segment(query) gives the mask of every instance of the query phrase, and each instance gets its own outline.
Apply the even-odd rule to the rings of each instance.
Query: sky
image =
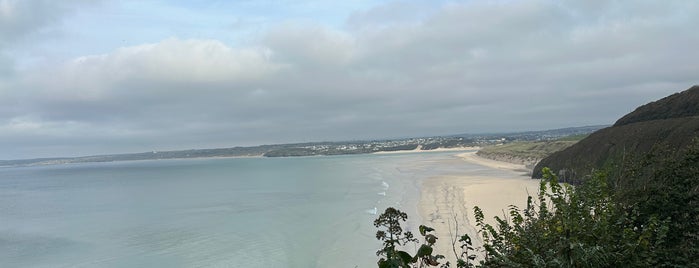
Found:
[[[0,0],[0,159],[14,159],[225,147],[298,142],[355,140],[549,129],[610,123],[641,105],[699,84],[699,1],[606,1],[586,0],[514,1],[365,1],[180,1]]]

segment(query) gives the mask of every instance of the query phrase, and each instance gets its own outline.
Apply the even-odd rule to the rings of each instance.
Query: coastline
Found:
[[[455,258],[451,244],[455,242],[458,253],[458,244],[456,235],[468,234],[472,239],[474,248],[482,247],[482,240],[475,225],[475,218],[473,214],[473,207],[477,206],[481,208],[484,214],[486,223],[495,224],[493,217],[506,215],[509,205],[515,205],[521,208],[526,207],[527,195],[535,195],[539,186],[539,180],[534,180],[525,175],[528,171],[524,165],[520,165],[492,160],[480,157],[473,152],[468,152],[455,155],[466,164],[473,165],[477,170],[468,174],[449,174],[430,177],[425,179],[420,188],[420,196],[418,204],[418,211],[423,224],[435,228],[436,234],[439,239],[435,245],[435,252],[445,255],[448,260],[454,263]]]
[[[507,170],[515,172],[531,172],[524,164],[518,164],[507,162],[494,160],[478,156],[476,151],[472,152],[468,152],[455,155],[462,159],[467,162],[496,169]]]
[[[481,147],[465,147],[443,148],[439,148],[427,150],[422,149],[420,145],[416,149],[410,150],[387,151],[382,151],[370,153],[373,154],[393,154],[414,153],[437,152],[455,152],[470,151],[474,151],[474,152],[481,149]]]

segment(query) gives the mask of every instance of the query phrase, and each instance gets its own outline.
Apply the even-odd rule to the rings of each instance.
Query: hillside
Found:
[[[624,116],[617,121],[613,126],[620,126],[640,122],[663,119],[689,117],[699,115],[699,86],[696,85],[691,88],[682,92],[671,95],[654,102],[649,103],[639,107],[634,111]]]
[[[660,146],[665,146],[679,156],[681,150],[691,143],[693,139],[699,136],[699,86],[694,86],[689,89],[639,107],[634,111],[622,117],[611,127],[599,130],[576,144],[564,150],[554,153],[540,161],[533,170],[533,177],[537,178],[541,176],[543,167],[548,167],[561,176],[562,181],[578,182],[592,171],[621,164],[625,158],[645,154],[655,147]]]
[[[518,164],[522,164],[532,168],[540,160],[553,153],[564,149],[573,145],[587,135],[577,135],[556,140],[546,141],[524,141],[508,143],[495,146],[489,146],[482,149],[477,152],[477,155],[485,158]]]

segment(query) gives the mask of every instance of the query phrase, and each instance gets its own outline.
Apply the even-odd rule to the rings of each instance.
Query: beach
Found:
[[[418,205],[418,210],[424,225],[434,228],[439,239],[435,246],[435,252],[444,255],[454,263],[455,257],[452,246],[455,242],[456,251],[460,253],[457,235],[467,234],[472,238],[474,247],[478,249],[482,244],[482,239],[478,233],[472,207],[477,206],[482,209],[487,223],[494,225],[495,221],[492,217],[505,215],[508,206],[515,205],[523,209],[526,205],[527,195],[536,195],[540,180],[532,180],[527,174],[528,170],[522,165],[491,160],[479,157],[473,152],[460,153],[456,156],[466,163],[479,166],[479,169],[469,173],[459,174],[448,174],[430,177],[424,180],[421,186],[421,193]]]
[[[422,148],[422,145],[418,145],[416,149],[410,150],[385,151],[382,151],[374,152],[371,154],[376,154],[380,155],[387,154],[395,154],[414,153],[437,152],[459,152],[476,150],[480,150],[482,148],[480,147],[463,147],[445,148],[441,148],[431,149],[427,150]]]

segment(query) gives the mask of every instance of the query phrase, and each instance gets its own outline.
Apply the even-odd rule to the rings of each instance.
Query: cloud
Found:
[[[10,42],[36,31],[57,18],[57,13],[61,13],[59,6],[44,5],[38,1],[0,0],[0,45],[6,45]],[[58,10],[59,12],[51,12],[51,10]]]
[[[276,61],[288,63],[295,67],[330,66],[346,66],[352,59],[354,50],[353,38],[347,34],[339,31],[334,31],[317,25],[295,22],[288,22],[271,29],[262,39],[262,44],[274,52],[273,56]]]
[[[62,1],[30,0],[0,0],[0,79],[9,78],[15,74],[18,64],[22,59],[18,59],[18,55],[34,56],[32,52],[27,53],[23,50],[27,44],[39,43],[49,36],[54,37],[59,34],[62,19],[72,13],[79,5],[87,3],[94,5],[101,1],[70,0]]]
[[[208,111],[213,108],[205,103],[209,101],[216,104],[234,97],[238,99],[253,95],[255,88],[246,86],[255,81],[259,81],[285,66],[268,61],[269,51],[265,49],[246,48],[234,49],[214,40],[190,40],[168,39],[157,43],[121,48],[109,54],[81,57],[56,67],[47,68],[27,75],[20,86],[25,89],[22,98],[31,100],[36,106],[30,110],[36,116],[45,120],[74,120],[96,123],[120,120],[128,121],[134,117],[138,118],[150,113],[167,118],[169,114],[175,115],[177,110],[191,108],[195,114],[197,110]],[[152,107],[162,108],[161,112]]]
[[[94,4],[95,1],[74,0],[60,1],[32,0],[0,0],[0,48],[22,40],[22,39],[52,27],[56,27],[59,21],[66,15],[75,9],[78,5],[91,2]]]
[[[689,25],[698,25],[699,6],[692,1],[665,3],[641,1],[628,4],[617,2],[561,1],[470,1],[438,5],[387,3],[349,15],[345,28],[335,28],[306,20],[287,20],[269,27],[248,43],[232,45],[216,39],[182,39],[175,37],[140,45],[122,47],[101,55],[88,55],[11,74],[9,79],[0,79],[0,146],[13,149],[4,154],[8,158],[65,154],[67,148],[74,148],[69,155],[243,145],[265,143],[433,135],[471,132],[525,130],[609,123],[639,105],[695,84],[698,36]],[[56,18],[50,17],[23,25],[37,30]],[[20,33],[6,30],[3,35]]]
[[[235,49],[215,40],[182,40],[171,38],[152,44],[121,48],[109,54],[101,55],[80,57],[62,66],[57,78],[66,79],[65,83],[78,84],[80,79],[87,78],[99,84],[109,85],[127,80],[144,80],[156,82],[177,83],[185,83],[189,81],[200,83],[236,83],[259,78],[282,67],[271,64],[268,59],[270,55],[269,49],[261,48],[249,48]],[[99,88],[99,85],[91,85],[90,88]]]

